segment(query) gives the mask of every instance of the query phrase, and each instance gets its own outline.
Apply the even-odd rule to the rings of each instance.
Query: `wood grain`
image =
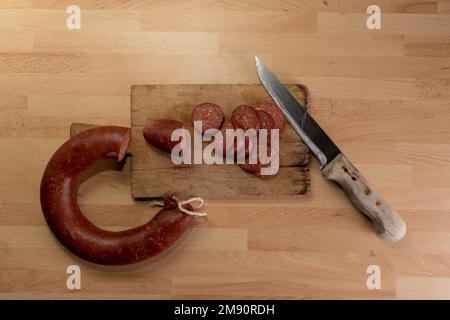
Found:
[[[182,121],[189,131],[193,142],[194,132],[191,116],[192,110],[198,103],[211,102],[220,104],[226,119],[231,119],[231,112],[239,105],[244,104],[256,106],[266,101],[272,101],[261,84],[206,84],[204,85],[141,85],[133,86],[131,92],[131,122],[132,136],[129,150],[132,155],[131,189],[135,199],[157,198],[173,192],[184,198],[199,196],[209,199],[235,199],[239,197],[267,197],[275,199],[281,196],[297,196],[307,192],[309,183],[309,174],[307,166],[309,162],[309,150],[290,126],[286,125],[280,135],[279,147],[280,151],[280,168],[277,175],[264,178],[257,177],[242,170],[236,165],[216,165],[212,166],[191,164],[174,165],[169,155],[148,144],[143,138],[143,130],[150,120],[167,118]],[[291,83],[288,88],[299,101],[305,100],[303,87]],[[192,160],[194,156],[194,143],[191,143]],[[205,142],[203,148],[209,143]]]
[[[446,0],[286,0],[280,1],[238,0],[216,1],[202,0],[168,1],[76,0],[82,11],[82,29],[71,31],[65,29],[67,0],[1,0],[0,8],[0,164],[0,298],[121,299],[210,298],[367,298],[450,299],[450,53],[450,2]],[[403,240],[393,245],[387,244],[373,233],[371,223],[356,211],[339,188],[322,177],[316,159],[310,162],[310,191],[299,199],[258,200],[238,199],[234,201],[212,200],[207,203],[208,220],[198,221],[183,241],[163,258],[125,269],[104,269],[82,262],[65,250],[52,236],[41,213],[38,190],[44,167],[55,150],[66,140],[71,122],[130,126],[130,87],[136,84],[258,83],[253,63],[256,54],[286,83],[305,83],[310,87],[313,99],[310,111],[367,179],[404,218],[409,232]],[[99,226],[114,230],[136,226],[149,220],[158,210],[145,201],[134,202],[130,194],[130,168],[128,163],[122,172],[102,172],[81,186],[78,199],[86,216]],[[382,11],[382,31],[365,29],[367,5],[378,4]],[[72,264],[80,265],[82,290],[72,292],[66,288],[66,267]],[[370,264],[381,267],[381,290],[368,290],[366,269]]]

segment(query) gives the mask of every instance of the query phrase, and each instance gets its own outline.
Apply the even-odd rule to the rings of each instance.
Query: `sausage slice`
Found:
[[[193,123],[196,121],[202,121],[202,134],[209,129],[220,129],[221,126],[224,119],[224,115],[222,110],[220,106],[216,104],[206,102],[208,103],[203,103],[196,106],[193,110],[191,116]]]

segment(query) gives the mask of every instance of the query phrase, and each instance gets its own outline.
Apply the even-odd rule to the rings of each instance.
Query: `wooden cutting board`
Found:
[[[132,156],[131,169],[132,194],[134,198],[151,198],[160,197],[169,192],[175,192],[182,197],[199,196],[206,198],[224,199],[229,198],[262,196],[266,197],[289,196],[303,194],[307,191],[309,183],[308,163],[309,159],[309,150],[288,124],[280,134],[280,169],[277,175],[272,177],[260,178],[243,171],[236,165],[189,165],[175,166],[172,162],[169,155],[148,144],[144,139],[142,132],[149,120],[167,118],[183,121],[192,134],[193,128],[190,116],[193,108],[198,104],[204,102],[213,102],[218,104],[223,108],[226,118],[230,118],[232,110],[241,103],[256,106],[265,101],[272,101],[261,85],[245,84],[216,84],[212,85],[136,85],[131,88],[131,118],[132,138],[129,150]],[[297,85],[286,85],[290,92],[301,102],[304,97],[304,93],[301,87]]]

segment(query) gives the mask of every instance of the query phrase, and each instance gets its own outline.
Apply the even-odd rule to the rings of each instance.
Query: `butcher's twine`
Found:
[[[205,216],[208,214],[205,212],[199,212],[188,210],[182,206],[186,204],[191,204],[194,210],[201,208],[204,204],[204,200],[200,197],[193,197],[193,198],[183,201],[178,201],[177,199],[178,205],[178,209],[182,212],[188,215],[194,216],[198,216],[200,217]],[[164,207],[164,203],[161,201],[152,201],[151,204],[153,206],[159,206]]]

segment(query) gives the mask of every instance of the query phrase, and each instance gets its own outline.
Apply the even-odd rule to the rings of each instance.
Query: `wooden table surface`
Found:
[[[0,181],[0,298],[149,298],[450,298],[450,0],[363,1],[359,0],[296,1],[224,1],[2,0],[0,4]],[[197,223],[175,248],[162,257],[132,267],[116,268],[99,267],[80,261],[57,242],[46,225],[39,205],[39,184],[44,167],[52,154],[67,137],[71,122],[130,125],[129,87],[135,84],[216,83],[258,83],[252,58],[259,55],[285,82],[309,84],[313,98],[311,113],[379,191],[404,218],[409,228],[405,240],[390,245],[374,235],[370,222],[357,212],[338,188],[322,179],[316,159],[311,162],[311,189],[307,195],[297,198],[234,201],[230,199],[207,201],[208,220]],[[157,210],[145,202],[134,203],[130,195],[130,178],[127,167],[123,173],[113,172],[103,173],[86,182],[80,190],[79,200],[87,216],[98,225],[113,230],[136,226],[148,220]],[[367,6],[377,3],[382,11],[382,30],[367,30]],[[66,30],[67,8],[71,3],[81,6],[81,30]],[[81,267],[81,290],[68,290],[66,268],[74,264]],[[366,285],[369,265],[379,265],[381,273],[381,289],[369,290]]]

